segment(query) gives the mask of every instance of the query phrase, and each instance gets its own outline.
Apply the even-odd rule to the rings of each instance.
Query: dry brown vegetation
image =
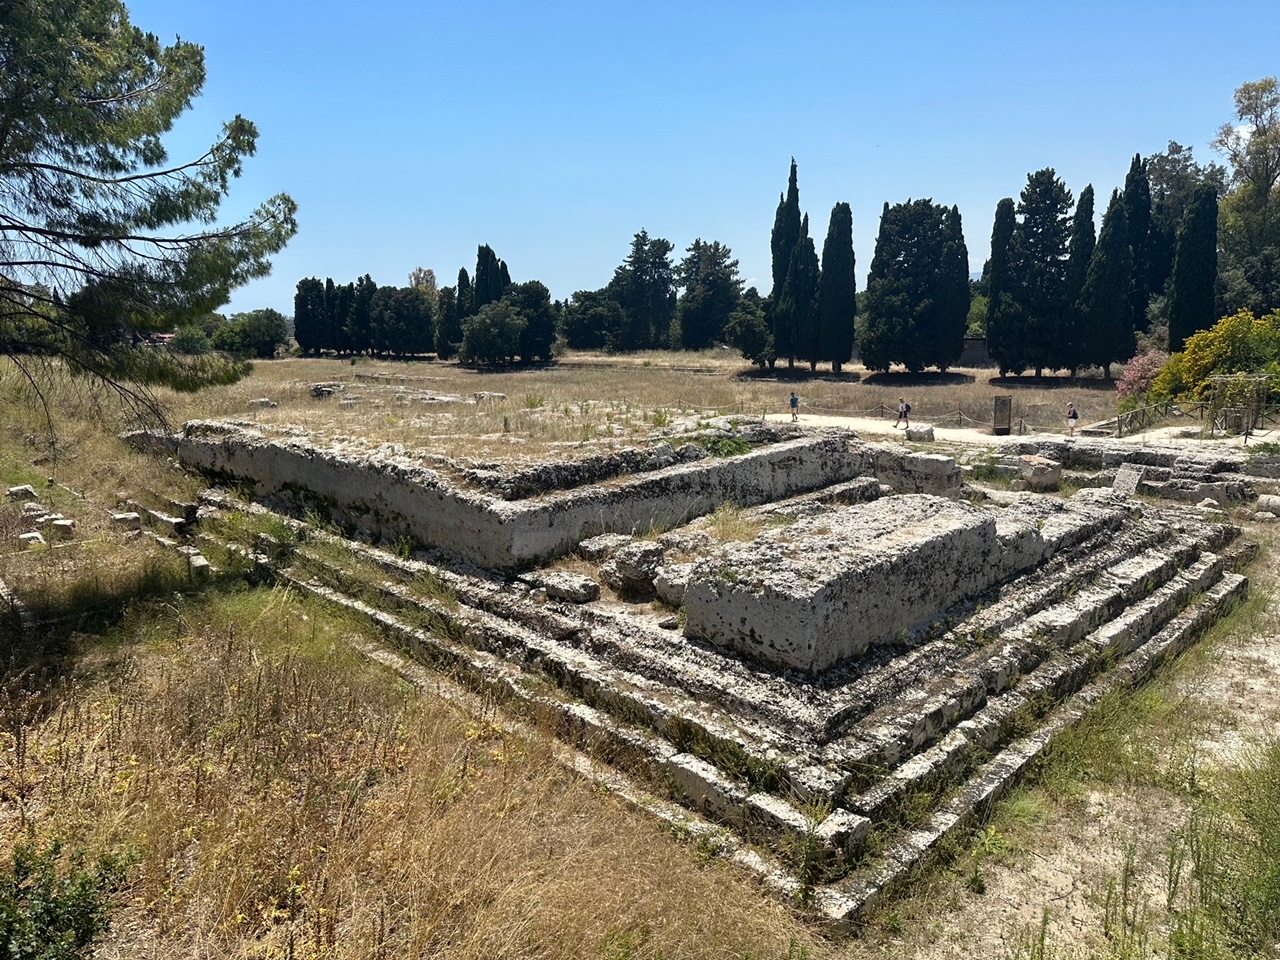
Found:
[[[1208,674],[1237,645],[1276,628],[1269,573],[1250,617],[1233,619],[1189,666],[1181,666],[1137,702],[1100,719],[1049,768],[1041,785],[1022,792],[911,894],[876,916],[858,940],[832,943],[749,877],[556,764],[549,739],[507,733],[490,707],[464,708],[363,658],[357,649],[377,640],[364,627],[289,592],[228,582],[194,593],[169,558],[113,532],[103,519],[118,490],[190,498],[199,482],[159,460],[136,456],[113,435],[124,422],[71,387],[61,392],[56,445],[47,440],[39,412],[7,396],[0,412],[0,484],[34,483],[81,527],[73,544],[52,551],[20,554],[6,535],[0,548],[0,576],[49,611],[82,612],[91,597],[99,616],[74,620],[37,649],[11,650],[0,705],[0,855],[24,838],[59,838],[92,854],[111,850],[129,859],[102,957],[482,957],[723,958],[1033,956],[1041,910],[1051,910],[1047,956],[1114,955],[1101,931],[1106,887],[1137,830],[1149,830],[1147,886],[1157,889],[1160,845],[1183,821],[1142,815],[1154,803],[1176,811],[1194,747],[1240,718],[1216,701],[1193,711],[1185,677]],[[1003,388],[984,381],[943,385],[739,378],[742,363],[717,355],[574,359],[575,367],[482,374],[448,365],[282,361],[260,365],[249,381],[191,397],[169,397],[175,420],[216,415],[251,417],[480,457],[581,442],[615,425],[636,440],[678,412],[782,412],[792,387],[812,406],[863,411],[907,393],[919,418],[945,409],[983,411]],[[311,382],[348,379],[352,371],[442,378],[410,392],[506,392],[507,401],[417,413],[312,400]],[[1081,406],[1086,422],[1113,412],[1111,393],[1026,388],[1014,403]],[[754,531],[755,523],[729,512],[709,521],[729,538]],[[266,395],[281,405],[251,412],[247,401]],[[13,523],[13,507],[0,503],[0,535]]]

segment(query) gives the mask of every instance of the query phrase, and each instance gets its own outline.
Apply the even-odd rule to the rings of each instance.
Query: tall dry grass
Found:
[[[85,850],[125,852],[133,862],[100,957],[451,957],[780,957],[825,954],[825,946],[743,874],[712,861],[553,762],[548,741],[520,739],[361,660],[341,638],[359,627],[285,591],[254,590],[134,606],[111,647],[98,646],[74,678],[42,691],[10,691],[4,736],[25,749],[3,753],[5,813],[0,825],[6,850],[16,839],[60,837]],[[23,710],[22,695],[43,708]]]

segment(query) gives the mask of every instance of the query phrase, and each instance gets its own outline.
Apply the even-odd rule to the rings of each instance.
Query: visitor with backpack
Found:
[[[790,404],[791,418],[793,422],[798,421],[798,416],[799,400],[797,394],[793,391],[790,395],[789,406]]]
[[[909,414],[912,406],[902,397],[899,397],[898,410],[898,418],[894,425],[895,430],[901,424],[905,424],[906,429],[910,427],[909,420]]]

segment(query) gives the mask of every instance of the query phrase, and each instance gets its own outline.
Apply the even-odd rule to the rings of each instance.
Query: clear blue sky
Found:
[[[276,260],[273,275],[236,291],[228,312],[271,306],[290,315],[296,282],[308,275],[348,282],[367,272],[380,284],[403,285],[414,266],[432,267],[443,285],[474,264],[477,244],[490,243],[517,281],[540,279],[558,299],[606,284],[641,227],[683,249],[696,237],[728,244],[740,261],[742,278],[769,292],[769,232],[792,155],[798,160],[801,202],[820,250],[832,204],[848,200],[853,208],[859,290],[870,263],[882,205],[922,197],[960,207],[973,270],[982,269],[997,201],[1019,193],[1029,172],[1052,165],[1076,196],[1088,182],[1096,186],[1099,216],[1111,189],[1122,184],[1133,153],[1159,153],[1171,139],[1192,147],[1201,163],[1216,158],[1208,145],[1218,126],[1232,119],[1232,93],[1240,83],[1280,73],[1280,2],[1195,2],[837,2],[457,3],[206,0],[127,0],[135,24],[169,42],[179,35],[206,48],[208,79],[203,94],[169,139],[171,156],[183,160],[211,144],[222,122],[239,113],[255,121],[262,136],[225,209],[235,216],[282,189],[299,202],[299,234]]]

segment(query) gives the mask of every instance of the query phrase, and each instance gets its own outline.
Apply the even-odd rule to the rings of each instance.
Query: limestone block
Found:
[[[41,504],[37,502],[29,502],[24,504],[21,510],[21,515],[25,517],[37,517],[45,515],[46,511],[45,507]]]
[[[579,545],[577,552],[583,559],[592,562],[597,562],[605,560],[622,547],[632,542],[634,538],[625,534],[603,534],[582,541]]]
[[[952,604],[988,589],[1000,576],[1000,546],[994,516],[970,506],[927,495],[905,495],[838,509],[818,517],[806,518],[787,528],[767,531],[750,544],[730,544],[694,565],[685,598],[686,633],[777,666],[793,668],[812,674],[865,651],[873,643],[886,640],[934,616]]]
[[[70,539],[74,534],[76,527],[76,521],[73,519],[64,518],[53,521],[50,525],[53,535],[61,539]]]
[[[598,599],[600,590],[598,582],[588,576],[562,571],[551,571],[537,575],[536,581],[546,592],[549,597],[575,603],[587,603]]]
[[[141,530],[141,517],[139,513],[130,511],[131,512],[120,512],[111,514],[111,520],[114,525],[130,530]]]
[[[1277,518],[1278,514],[1268,511],[1258,511],[1253,514],[1252,519],[1258,522],[1274,522]]]
[[[693,563],[666,564],[658,570],[654,580],[654,589],[659,599],[671,606],[678,607],[683,605],[690,575],[694,567]]]
[[[483,391],[473,393],[473,399],[476,404],[480,404],[486,402],[493,402],[507,400],[507,395],[499,392]]]
[[[1197,503],[1197,507],[1209,509],[1220,509],[1221,505],[1218,501],[1210,497],[1207,497]]]
[[[46,542],[45,538],[38,532],[21,533],[17,538],[27,549],[34,549],[45,546]]]
[[[33,486],[28,484],[8,488],[7,493],[8,499],[13,500],[31,501],[39,499]]]
[[[321,399],[331,397],[334,393],[343,389],[345,384],[335,382],[324,382],[313,384],[310,389],[312,398]]]
[[[265,397],[249,400],[247,405],[252,408],[275,408],[278,406],[277,402]]]
[[[1044,490],[1055,489],[1061,480],[1062,472],[1061,463],[1038,455],[1025,455],[1021,457],[1020,476],[1026,482],[1029,489],[1036,490]]]
[[[1146,469],[1143,465],[1130,463],[1123,463],[1117,472],[1112,488],[1116,493],[1131,497],[1136,495],[1140,485],[1145,478]]]
[[[1260,511],[1270,512],[1280,517],[1280,496],[1267,494],[1263,494],[1257,498],[1256,509]]]
[[[674,615],[668,615],[658,620],[658,625],[661,629],[670,630],[678,629],[679,625],[679,618]]]
[[[663,549],[658,543],[647,541],[634,541],[617,550],[611,559],[601,567],[601,577],[614,589],[623,595],[651,595],[654,589],[654,580],[663,557]]]
[[[146,514],[150,525],[161,529],[173,536],[181,536],[185,532],[186,522],[183,518],[169,515],[157,510],[147,510]]]
[[[211,566],[207,558],[202,555],[197,555],[189,557],[188,562],[189,571],[190,575],[193,580],[203,580],[208,578],[212,571]]]
[[[914,426],[909,426],[906,430],[905,436],[908,441],[933,442],[935,439],[933,426],[929,424]]]

